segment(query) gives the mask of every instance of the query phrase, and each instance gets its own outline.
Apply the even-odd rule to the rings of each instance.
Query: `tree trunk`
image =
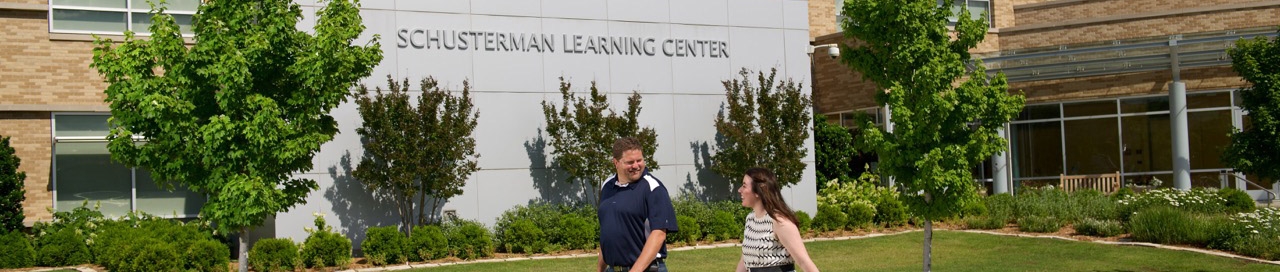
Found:
[[[925,219],[924,222],[924,231],[923,254],[923,272],[931,272],[931,251],[932,231],[932,227],[931,220]]]
[[[247,233],[247,229],[242,229],[238,238],[239,242],[239,251],[237,259],[238,263],[238,270],[241,272],[247,272],[248,268],[247,261],[247,254],[248,248],[246,238]]]

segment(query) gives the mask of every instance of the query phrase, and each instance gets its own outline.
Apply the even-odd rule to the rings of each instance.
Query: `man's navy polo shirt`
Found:
[[[646,169],[640,179],[624,186],[618,186],[616,175],[607,180],[602,186],[598,211],[600,226],[600,243],[604,262],[609,265],[630,266],[634,264],[642,250],[650,231],[654,229],[664,229],[670,234],[678,231],[676,216],[666,187]],[[665,240],[658,254],[659,258],[666,256]]]

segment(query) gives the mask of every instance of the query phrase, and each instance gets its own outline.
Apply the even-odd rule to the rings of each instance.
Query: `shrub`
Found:
[[[694,243],[699,239],[702,232],[699,225],[694,218],[684,215],[677,215],[677,222],[679,231],[668,237],[668,241],[680,241],[688,243]]]
[[[1016,214],[1017,199],[1012,194],[1005,193],[985,197],[983,200],[988,212],[988,216],[993,219],[1001,219],[1006,220],[1005,224],[1010,219],[1015,218]]]
[[[249,264],[257,271],[291,271],[295,269],[296,265],[300,263],[298,246],[291,239],[283,238],[270,238],[259,240],[254,243],[249,253],[248,260]]]
[[[407,237],[399,231],[396,226],[386,226],[384,227],[371,227],[366,230],[366,237],[361,246],[362,251],[365,256],[373,265],[380,266],[386,265],[392,263],[404,263],[408,261],[406,255],[408,243]]]
[[[41,266],[65,266],[83,264],[90,262],[90,253],[85,242],[85,238],[73,229],[69,228],[65,228],[53,233],[45,234],[37,239],[38,248],[38,255],[37,264]]]
[[[1034,188],[1028,188],[1015,197],[1015,218],[1019,220],[1019,224],[1022,225],[1020,220],[1029,217],[1040,217],[1032,221],[1041,220],[1050,217],[1055,218],[1055,221],[1065,221],[1069,222],[1079,218],[1078,211],[1072,208],[1075,204],[1072,200],[1067,192],[1050,187],[1040,189]]]
[[[230,251],[227,245],[215,240],[207,239],[203,240],[195,241],[186,251],[182,258],[186,260],[188,269],[196,271],[209,272],[226,272],[229,262]]]
[[[829,231],[841,229],[846,225],[848,219],[846,214],[840,210],[838,206],[822,203],[818,203],[818,211],[811,224],[817,229],[821,231]]]
[[[795,211],[795,214],[797,222],[796,223],[797,227],[801,233],[805,233],[811,229],[811,222],[812,220],[809,214],[803,211]]]
[[[483,225],[478,222],[467,220],[453,220],[446,223],[444,230],[452,255],[462,259],[472,259],[492,256],[494,249],[493,235]]]
[[[1110,220],[1100,220],[1089,218],[1081,220],[1074,225],[1076,232],[1080,234],[1092,236],[1107,237],[1115,236],[1124,233],[1124,230],[1122,226],[1118,221]]]
[[[10,137],[4,136],[0,136],[0,233],[15,231],[23,229],[24,214],[22,204],[25,199],[25,185],[24,181],[26,176],[24,172],[19,170],[21,160],[15,153],[15,149],[10,146]],[[4,267],[1,263],[0,267]]]
[[[1044,216],[1032,215],[1018,219],[1019,230],[1027,232],[1048,233],[1056,232],[1061,229],[1063,224],[1060,218],[1049,216]]]
[[[1225,200],[1225,212],[1230,213],[1238,213],[1251,212],[1255,210],[1257,205],[1252,197],[1245,192],[1237,189],[1229,188],[1225,189],[1222,189],[1217,192],[1218,196]]]
[[[984,201],[968,201],[963,204],[960,215],[961,217],[982,216],[987,215],[988,211]]]
[[[1122,187],[1115,192],[1110,195],[1111,200],[1119,200],[1128,198],[1132,197],[1136,194],[1130,187],[1126,186]]]
[[[987,230],[992,229],[1001,229],[1006,225],[1007,219],[1001,218],[996,217],[987,215],[988,216],[977,216],[965,217],[964,221],[967,227],[973,229],[983,229]]]
[[[872,224],[876,213],[874,205],[868,201],[864,200],[859,200],[852,203],[847,203],[846,205],[845,214],[847,215],[846,224],[849,228],[854,229],[865,227]]]
[[[905,225],[909,217],[907,211],[905,204],[898,198],[898,193],[887,188],[888,193],[883,193],[877,198],[876,207],[876,213],[874,221],[880,225],[892,227]]]
[[[1159,189],[1119,200],[1120,210],[1120,216],[1122,220],[1128,220],[1136,212],[1155,207],[1167,207],[1198,214],[1220,214],[1226,210],[1226,201],[1216,193],[1208,190],[1198,188],[1186,191],[1174,189]]]
[[[578,213],[568,214],[561,218],[559,226],[556,231],[548,234],[551,239],[552,243],[561,244],[570,249],[594,249],[599,242],[598,235],[598,222],[593,221],[595,217],[591,215],[589,218]],[[686,230],[681,226],[681,232]],[[695,229],[694,233],[698,233]]]
[[[315,228],[306,230],[311,233],[306,239],[303,244],[301,255],[302,261],[309,267],[344,266],[350,261],[352,248],[351,241],[337,232],[334,232],[330,226],[326,224],[322,214],[316,213],[314,222]]]
[[[1225,228],[1231,222],[1223,216],[1200,215],[1187,211],[1170,207],[1157,207],[1140,211],[1133,215],[1128,225],[1134,240],[1164,244],[1184,244],[1202,246],[1210,244],[1221,228]]]
[[[415,254],[417,260],[421,261],[439,259],[448,256],[448,244],[443,232],[439,226],[431,225],[427,226],[416,226],[412,229],[410,239],[410,248]]]
[[[500,234],[502,236],[503,246],[508,252],[517,253],[543,253],[548,244],[547,244],[545,235],[542,230],[531,221],[527,219],[521,219],[515,221],[506,228],[504,232]]]
[[[1275,261],[1280,259],[1280,242],[1276,236],[1272,236],[1257,234],[1251,234],[1240,238],[1238,242],[1234,246],[1233,250],[1241,254],[1248,256]]]
[[[1073,213],[1080,215],[1072,222],[1079,222],[1084,219],[1113,220],[1119,220],[1119,206],[1117,202],[1098,191],[1094,190],[1084,190],[1076,192],[1071,195],[1072,201],[1076,205],[1070,206],[1075,210]]]
[[[716,241],[741,238],[743,231],[745,216],[741,218],[736,218],[732,212],[720,210],[721,211],[715,211],[712,220],[706,227],[705,231],[707,234],[708,240]]]
[[[25,234],[15,231],[11,231],[0,234],[0,251],[5,253],[0,255],[0,269],[7,268],[20,268],[29,267],[35,265],[36,255],[35,249],[32,245],[30,240]]]
[[[132,254],[137,254],[123,260],[118,266],[110,271],[133,272],[170,271],[179,271],[183,266],[183,262],[180,255],[176,250],[172,244],[164,242],[158,239],[149,237],[144,237],[134,241],[139,243],[131,246],[128,251]]]

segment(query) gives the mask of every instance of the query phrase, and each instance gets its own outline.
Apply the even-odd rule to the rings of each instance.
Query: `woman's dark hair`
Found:
[[[750,178],[752,182],[752,191],[758,195],[762,203],[767,214],[776,219],[788,219],[792,224],[797,224],[797,220],[794,213],[785,202],[781,195],[781,188],[774,173],[767,169],[761,168],[751,168],[746,171],[746,176]]]

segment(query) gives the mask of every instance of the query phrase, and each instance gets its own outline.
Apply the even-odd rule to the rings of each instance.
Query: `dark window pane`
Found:
[[[1155,115],[1131,116],[1121,117],[1124,146],[1123,144],[1124,168],[1126,173],[1141,172],[1166,171],[1172,170],[1171,136],[1169,116],[1165,113]]]
[[[1199,173],[1190,173],[1191,183],[1191,188],[1221,188],[1222,181],[1222,177],[1219,172],[1203,172]],[[1228,184],[1229,187],[1234,185]]]
[[[1013,125],[1011,134],[1013,159],[1014,178],[1059,176],[1062,172],[1061,128],[1059,122],[1043,122],[1039,123],[1017,124]]]
[[[148,13],[133,13],[132,20],[133,21],[132,30],[139,33],[150,33],[150,28],[152,24],[152,14]],[[177,14],[171,14],[178,25],[182,34],[192,34],[192,23],[193,15]]]
[[[199,211],[206,199],[203,195],[191,191],[179,184],[174,184],[172,190],[158,186],[151,177],[149,171],[140,169],[136,171],[137,173],[137,210],[155,215],[184,217],[197,215]]]
[[[104,138],[109,133],[108,122],[109,115],[57,115],[55,118],[55,136],[60,137],[87,136],[100,136]]]
[[[1116,105],[1114,100],[1105,100],[1107,101],[1083,102],[1077,103],[1063,104],[1063,113],[1064,117],[1075,117],[1116,114]]]
[[[1058,104],[1050,104],[1048,105],[1032,105],[1024,107],[1017,120],[1025,120],[1048,119],[1054,119],[1060,117]]]
[[[109,217],[122,216],[131,210],[131,172],[129,168],[111,161],[105,142],[93,143],[58,143],[55,147],[54,162],[56,167],[54,171],[56,182],[55,187],[57,198],[56,203],[58,211],[68,211],[87,203],[90,208],[96,205],[103,214]]]
[[[1188,116],[1188,128],[1191,166],[1192,169],[1223,168],[1227,167],[1220,160],[1221,154],[1230,141],[1229,134],[1232,128],[1231,117],[1231,112],[1227,110],[1199,112],[1191,112]]]
[[[1125,99],[1120,101],[1121,109],[1122,113],[1139,113],[1146,112],[1167,111],[1169,108],[1168,96],[1157,96],[1155,97],[1138,98],[1130,99]]]
[[[1115,118],[1102,118],[1100,119],[1074,120],[1064,122],[1066,161],[1067,165],[1066,174],[1071,175],[1113,173],[1119,171],[1120,165],[1119,154],[1119,134]]]
[[[1214,92],[1210,93],[1193,93],[1187,95],[1187,105],[1189,109],[1221,107],[1227,107],[1231,105],[1231,94],[1228,92]]]
[[[54,32],[61,31],[83,31],[106,32],[122,32],[126,30],[126,13],[122,12],[100,11],[76,10],[54,9],[52,12],[52,28]]]

